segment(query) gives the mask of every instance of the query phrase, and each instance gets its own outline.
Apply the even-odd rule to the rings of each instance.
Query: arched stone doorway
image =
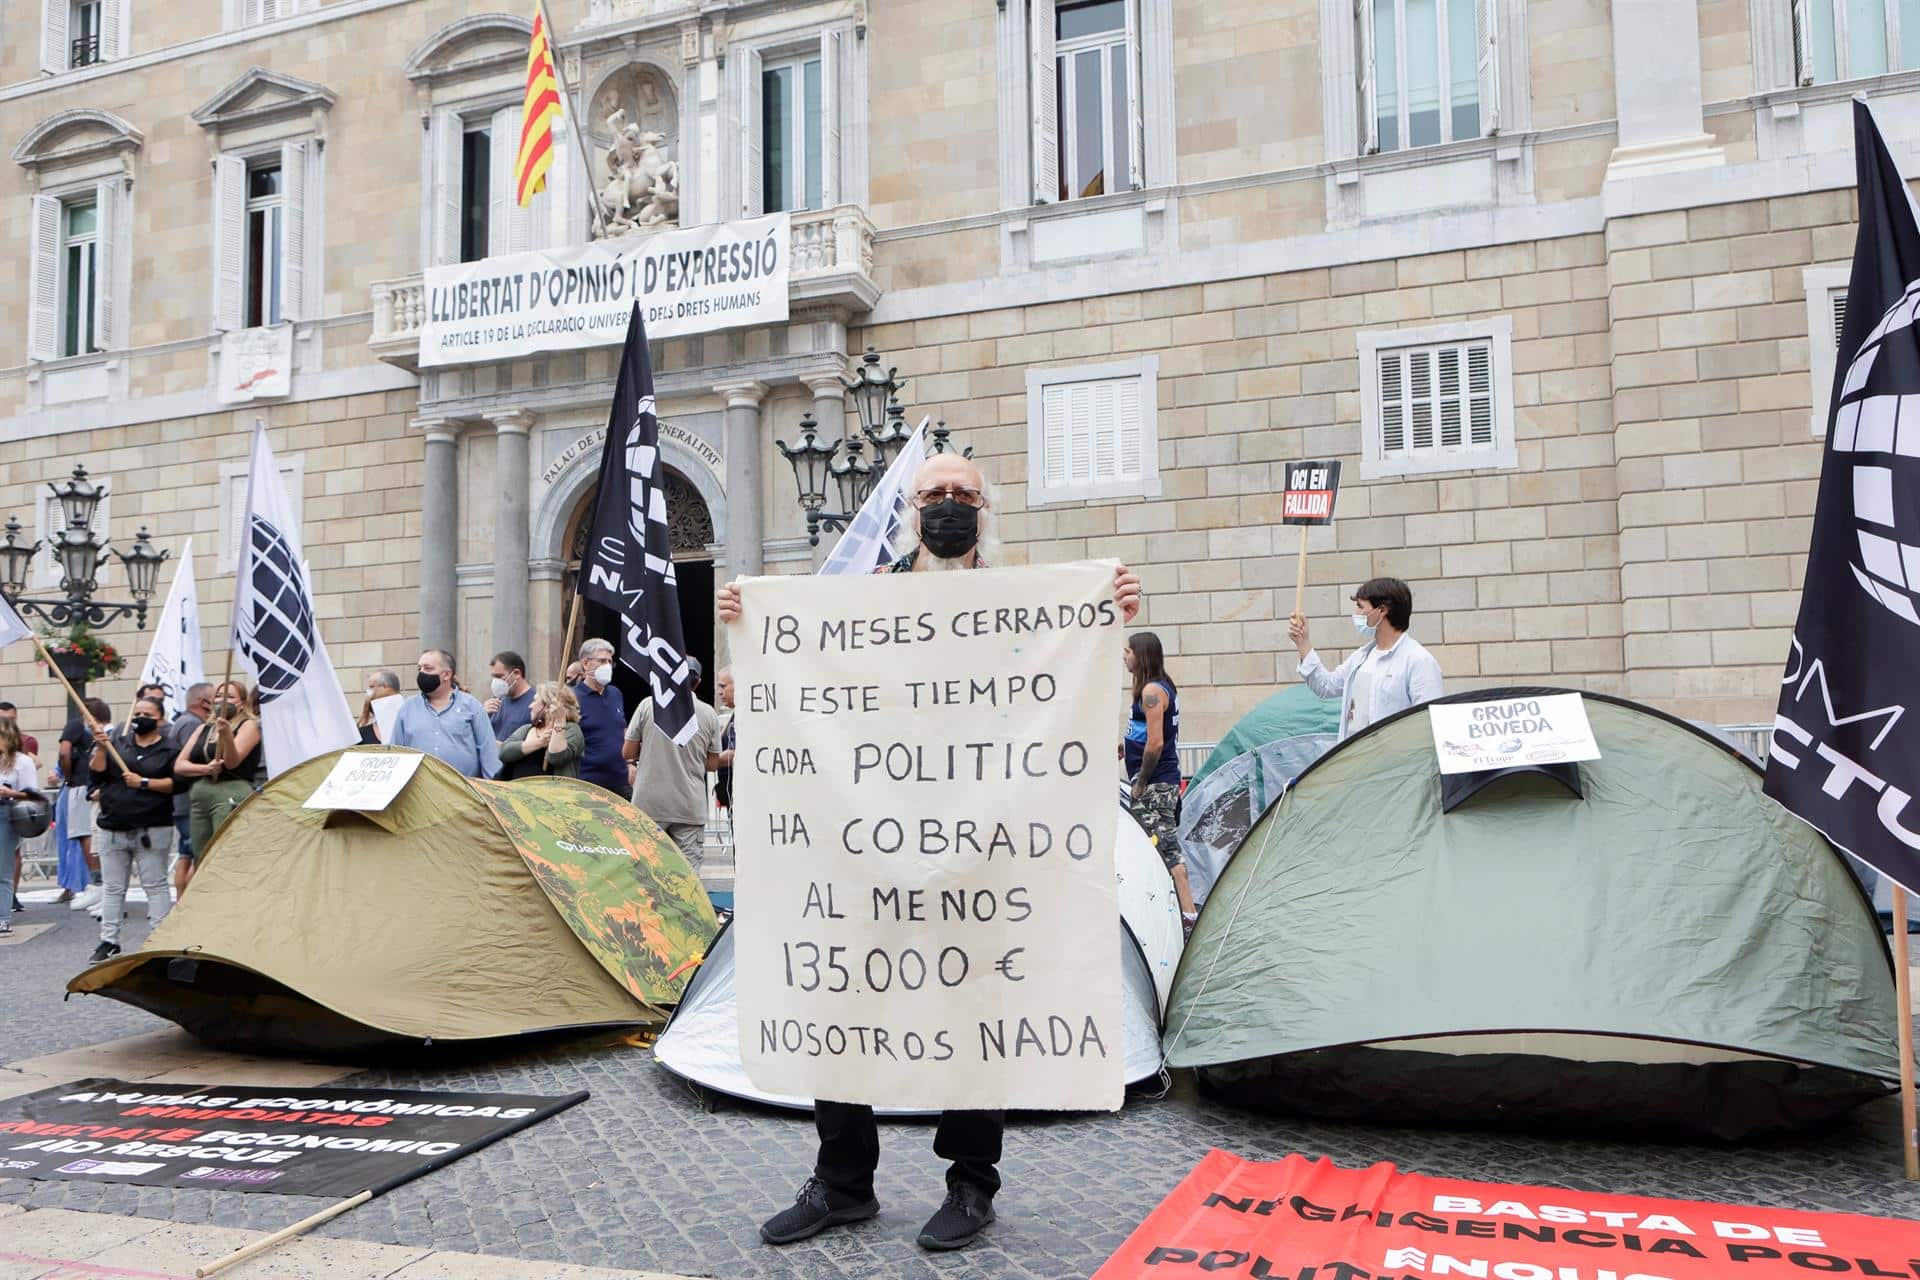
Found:
[[[708,676],[700,695],[710,702],[714,655],[715,525],[710,510],[698,489],[676,468],[662,464],[671,546],[679,597],[682,631],[689,656],[698,659]],[[589,535],[588,522],[597,492],[597,484],[588,486],[569,517],[564,538],[565,560],[562,579],[560,628],[564,629],[571,615],[582,555]],[[588,601],[573,648],[589,636],[616,639],[617,619],[612,611]],[[642,677],[616,663],[616,682],[629,709],[650,694]]]

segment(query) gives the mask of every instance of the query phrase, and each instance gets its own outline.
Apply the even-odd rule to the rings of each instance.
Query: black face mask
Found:
[[[149,716],[133,716],[130,721],[131,727],[137,735],[143,735],[153,732],[159,726],[156,718]]]
[[[429,695],[436,691],[441,685],[441,676],[435,673],[419,672],[416,677],[416,682],[421,693]]]
[[[979,509],[949,498],[921,510],[919,518],[921,542],[930,553],[941,559],[957,559],[974,550],[978,540]]]

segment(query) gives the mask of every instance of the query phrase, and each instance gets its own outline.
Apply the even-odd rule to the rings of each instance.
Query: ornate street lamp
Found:
[[[898,378],[896,369],[889,366],[883,373],[881,369],[882,356],[870,345],[863,355],[853,378],[843,380],[843,385],[853,399],[863,431],[871,441],[881,433],[888,404],[905,385],[905,380]]]
[[[36,539],[30,546],[21,542],[22,528],[17,518],[10,516],[4,527],[4,542],[0,544],[0,593],[19,614],[38,616],[55,627],[80,624],[99,629],[130,613],[142,629],[156,587],[159,567],[169,554],[153,545],[146,527],[141,527],[130,550],[112,549],[92,531],[92,522],[101,500],[108,495],[106,487],[91,480],[83,465],[76,465],[69,480],[48,485],[59,505],[63,526],[46,544]],[[46,546],[61,569],[61,597],[30,598],[25,594],[32,558]],[[126,572],[130,602],[99,601],[92,598],[99,585],[98,572],[110,554],[118,557]]]
[[[805,512],[810,546],[818,546],[820,525],[836,529],[845,527],[840,513],[823,513],[831,464],[841,448],[842,440],[823,445],[817,438],[818,424],[810,411],[800,419],[801,444],[791,447],[777,438],[775,444],[794,470],[799,502]]]
[[[874,450],[873,472],[876,476],[883,475],[900,450],[911,437],[911,431],[905,427],[905,408],[897,397],[890,399],[885,412],[885,422],[879,430],[864,430]]]
[[[883,367],[883,357],[870,345],[861,357],[854,376],[840,381],[853,401],[858,420],[858,430],[849,430],[844,439],[822,444],[817,438],[818,424],[810,411],[800,419],[801,444],[791,447],[781,440],[775,443],[794,470],[800,505],[805,513],[809,544],[818,547],[821,528],[844,532],[913,432],[905,426],[905,409],[897,397],[906,382],[894,367]],[[952,448],[944,421],[932,432],[931,451],[944,452]],[[830,480],[842,509],[826,511]]]

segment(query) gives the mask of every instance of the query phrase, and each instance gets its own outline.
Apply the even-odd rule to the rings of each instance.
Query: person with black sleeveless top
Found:
[[[1162,642],[1154,632],[1139,632],[1130,636],[1122,659],[1132,679],[1132,706],[1122,752],[1131,785],[1129,805],[1133,816],[1155,845],[1174,882],[1185,929],[1190,932],[1197,918],[1178,835],[1182,781],[1178,759],[1179,713],[1177,688],[1166,672]]]
[[[233,681],[217,688],[210,718],[188,741],[182,758],[193,766],[196,778],[190,797],[190,837],[197,859],[203,856],[213,836],[235,808],[257,790],[264,773],[262,724],[250,708],[250,693],[242,682]]]

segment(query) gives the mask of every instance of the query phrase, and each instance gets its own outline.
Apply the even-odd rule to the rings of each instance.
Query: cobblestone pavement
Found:
[[[982,1244],[959,1255],[926,1256],[911,1241],[943,1192],[928,1125],[884,1125],[878,1220],[778,1251],[757,1242],[757,1222],[786,1204],[811,1163],[811,1120],[732,1103],[707,1111],[645,1052],[602,1036],[536,1045],[494,1059],[367,1071],[342,1083],[557,1094],[587,1087],[591,1101],[362,1207],[321,1229],[326,1236],[521,1258],[730,1277],[949,1277],[965,1279],[1087,1276],[1211,1145],[1263,1159],[1300,1151],[1351,1166],[1385,1161],[1435,1175],[1920,1218],[1920,1185],[1903,1182],[1897,1145],[1897,1111],[1890,1101],[1864,1108],[1836,1130],[1814,1139],[1743,1148],[1633,1144],[1513,1135],[1324,1125],[1242,1112],[1198,1097],[1185,1080],[1166,1101],[1132,1100],[1120,1115],[1016,1119],[1009,1129],[998,1221]],[[92,935],[63,921],[60,929],[0,953],[0,1061],[157,1026],[138,1012],[94,997],[59,1005],[57,988],[83,961]],[[284,1226],[321,1206],[304,1198],[0,1179],[0,1202],[259,1228]],[[76,1020],[49,1030],[47,1019]]]

